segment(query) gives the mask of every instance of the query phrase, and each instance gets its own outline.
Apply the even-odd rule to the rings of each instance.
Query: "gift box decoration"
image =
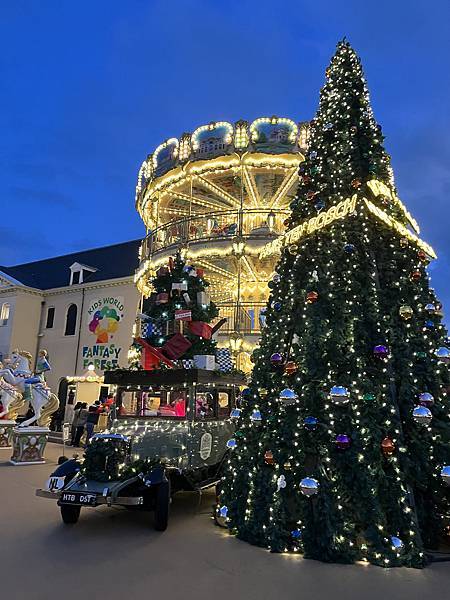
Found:
[[[166,276],[169,274],[169,271],[168,267],[165,266],[161,266],[156,272],[157,277],[161,277]]]
[[[194,359],[182,359],[181,361],[183,369],[191,369],[195,368],[195,363]]]
[[[163,331],[163,327],[161,322],[155,321],[147,321],[141,324],[141,337],[145,339],[151,337],[151,336],[162,335]]]
[[[205,292],[197,292],[197,304],[207,306],[211,305],[210,304],[210,299],[209,295]]]
[[[231,352],[229,348],[216,348],[216,361],[218,370],[222,372],[231,372],[233,368],[233,363],[231,355]]]
[[[187,322],[183,320],[173,320],[165,322],[165,330],[164,334],[168,337],[177,333],[184,334],[186,331]]]
[[[192,319],[192,314],[191,310],[180,309],[176,309],[178,310],[175,310],[175,320],[191,321]]]
[[[190,332],[201,337],[205,339],[211,339],[212,335],[212,327],[208,324],[204,322],[200,321],[192,321],[188,323],[188,328]]]
[[[187,282],[175,282],[177,283],[172,283],[172,290],[187,291],[188,287]]]
[[[168,303],[169,299],[169,294],[166,292],[161,292],[163,293],[158,293],[156,297],[156,304],[164,304]]]
[[[194,355],[194,359],[195,367],[199,369],[211,370],[215,370],[216,366],[215,355]]]
[[[141,353],[141,365],[143,369],[147,370],[151,370],[160,368],[160,362],[164,363],[167,367],[173,368],[174,366],[173,362],[166,357],[159,349],[155,348],[149,344],[142,338],[136,338],[135,342],[139,344],[142,348]]]
[[[161,348],[161,352],[170,359],[174,360],[179,358],[192,346],[191,342],[180,333],[177,333],[167,341]]]

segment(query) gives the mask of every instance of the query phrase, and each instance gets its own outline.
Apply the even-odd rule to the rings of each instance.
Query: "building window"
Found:
[[[72,279],[71,284],[77,284],[82,283],[82,270],[78,271],[74,271],[72,274]]]
[[[8,303],[3,303],[1,307],[0,314],[0,326],[5,326],[7,323],[9,318],[10,312],[10,304]]]
[[[53,327],[54,323],[55,307],[48,307],[47,312],[46,325],[46,329],[54,328]]]
[[[68,336],[70,335],[74,335],[76,330],[77,314],[77,304],[71,304],[68,308],[66,316],[65,330],[64,335]]]

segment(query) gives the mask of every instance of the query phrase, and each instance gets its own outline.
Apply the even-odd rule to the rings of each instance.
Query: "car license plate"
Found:
[[[72,504],[93,506],[97,505],[96,499],[96,495],[87,493],[69,492],[62,492],[60,499],[60,502],[66,504]]]

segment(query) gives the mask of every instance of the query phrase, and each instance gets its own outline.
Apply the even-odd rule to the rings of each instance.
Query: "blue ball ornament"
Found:
[[[316,417],[312,416],[306,416],[303,422],[305,428],[309,431],[314,431],[317,427],[318,423],[318,419]]]

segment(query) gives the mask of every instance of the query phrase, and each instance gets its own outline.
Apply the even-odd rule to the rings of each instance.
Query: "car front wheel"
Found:
[[[65,524],[74,524],[78,521],[80,514],[81,506],[61,505],[60,507],[61,515],[62,519]]]

